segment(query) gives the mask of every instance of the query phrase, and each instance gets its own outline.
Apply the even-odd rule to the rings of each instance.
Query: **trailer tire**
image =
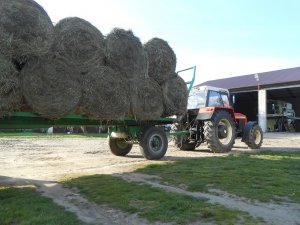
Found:
[[[250,122],[248,123],[247,123],[244,129],[244,133],[243,140],[247,145],[249,148],[254,149],[258,149],[261,147],[263,140],[263,134],[262,130],[259,125]]]
[[[166,135],[163,129],[161,128],[153,127],[149,127],[144,130],[144,131],[141,137],[140,142],[140,150],[142,154],[146,159],[151,160],[157,160],[162,158],[165,154],[167,150],[168,146],[168,140]]]
[[[124,156],[128,154],[131,151],[133,144],[128,143],[122,138],[116,138],[108,137],[108,143],[111,153],[117,156]]]
[[[235,142],[236,134],[236,130],[234,122],[232,117],[230,113],[224,110],[217,110],[213,115],[210,120],[205,122],[204,127],[204,136],[209,148],[214,152],[217,153],[222,153],[231,151],[232,147]]]

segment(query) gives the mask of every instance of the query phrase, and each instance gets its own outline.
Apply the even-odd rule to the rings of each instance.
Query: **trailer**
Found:
[[[56,120],[46,119],[35,113],[31,112],[15,112],[11,115],[6,117],[0,118],[0,129],[24,129],[47,128],[55,126],[104,126],[108,127],[108,135],[107,139],[110,150],[115,156],[124,156],[128,154],[132,148],[134,144],[139,144],[142,155],[149,160],[156,160],[162,158],[166,153],[168,146],[168,135],[175,135],[188,134],[188,131],[180,131],[171,133],[165,129],[167,125],[173,124],[177,122],[177,116],[171,117],[165,117],[144,121],[137,120],[133,115],[126,115],[122,118],[118,120],[90,120],[87,116],[75,114],[65,116]],[[178,73],[190,70],[193,70],[193,75],[192,80],[187,82],[188,87],[188,91],[190,91],[194,83],[195,79],[196,67],[192,67],[184,70],[178,71]]]

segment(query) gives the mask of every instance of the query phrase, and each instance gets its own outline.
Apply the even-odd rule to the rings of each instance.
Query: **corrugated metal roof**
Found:
[[[296,68],[285,69],[267,72],[259,73],[257,73],[259,77],[259,85],[262,86],[278,86],[279,84],[286,83],[290,83],[294,82],[298,84],[299,82],[300,84],[300,67],[296,67]],[[248,75],[240,76],[221,79],[208,81],[196,86],[205,85],[213,86],[228,89],[241,89],[246,88],[257,87],[258,84],[253,73]]]

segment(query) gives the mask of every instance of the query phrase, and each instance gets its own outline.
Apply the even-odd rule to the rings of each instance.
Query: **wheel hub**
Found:
[[[233,133],[233,130],[230,123],[227,119],[221,119],[218,125],[218,136],[220,143],[224,144],[222,145],[227,145],[231,141]]]
[[[226,126],[222,125],[219,125],[218,128],[218,137],[222,139],[227,137],[228,133]]]
[[[162,144],[161,140],[159,136],[152,136],[150,140],[150,146],[153,151],[159,151],[161,149],[162,145]]]
[[[128,146],[128,142],[127,144],[126,141],[122,139],[123,140],[118,140],[116,143],[117,146],[122,149],[127,147]]]

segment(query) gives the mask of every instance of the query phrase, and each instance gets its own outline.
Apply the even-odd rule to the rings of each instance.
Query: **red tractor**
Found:
[[[179,135],[174,135],[175,145],[181,150],[193,150],[201,144],[206,142],[209,148],[214,152],[221,153],[231,151],[237,137],[241,137],[243,142],[247,144],[250,149],[258,149],[261,147],[263,139],[263,133],[257,122],[251,121],[248,122],[246,116],[240,113],[235,112],[230,100],[229,91],[225,89],[207,86],[200,86],[191,89],[188,104],[188,110],[186,114],[179,118],[179,122],[173,125],[172,130],[177,132],[180,131],[186,131]]]

